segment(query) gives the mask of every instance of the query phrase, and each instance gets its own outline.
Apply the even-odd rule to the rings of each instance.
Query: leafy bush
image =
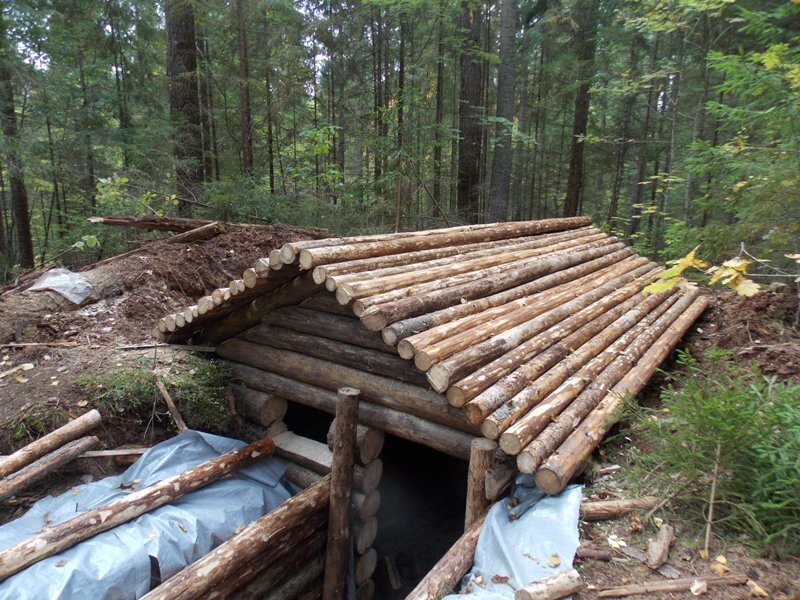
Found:
[[[677,500],[688,505],[691,514],[701,521],[707,512],[715,460],[719,448],[719,469],[715,506],[715,529],[744,535],[748,544],[763,554],[780,556],[800,554],[800,385],[764,377],[755,368],[749,369],[736,364],[728,351],[710,349],[703,365],[688,353],[681,353],[679,360],[687,369],[686,375],[662,393],[663,416],[652,415],[640,421],[646,443],[653,450],[636,458],[640,465],[654,470],[662,485],[683,488]]]

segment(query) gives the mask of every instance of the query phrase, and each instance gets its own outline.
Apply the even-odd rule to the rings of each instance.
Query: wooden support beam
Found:
[[[336,412],[337,430],[334,440],[331,473],[331,487],[329,507],[328,537],[325,558],[325,566],[323,578],[323,600],[341,600],[345,597],[347,560],[350,546],[350,528],[349,524],[351,487],[353,483],[353,471],[360,390],[354,388],[344,387],[338,391],[338,402]]]
[[[274,422],[282,420],[288,408],[288,403],[286,399],[244,386],[235,385],[231,387],[234,397],[235,410],[248,419],[260,425],[267,427]]]
[[[465,514],[465,530],[486,511],[489,505],[486,493],[486,476],[493,463],[497,446],[496,442],[482,438],[475,438],[471,444],[471,451],[469,465],[467,485],[467,494]]]
[[[383,448],[385,436],[382,430],[359,424],[357,428],[356,443],[356,460],[362,465],[367,465],[378,458]],[[332,450],[333,446],[333,440],[336,424],[336,419],[334,418],[328,431],[327,438],[328,448]]]

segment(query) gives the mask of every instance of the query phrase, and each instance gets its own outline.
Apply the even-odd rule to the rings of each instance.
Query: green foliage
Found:
[[[754,368],[748,369],[738,365],[728,351],[710,349],[702,364],[687,353],[680,354],[679,361],[686,369],[686,374],[662,393],[664,410],[641,419],[638,425],[649,450],[634,457],[640,469],[653,470],[657,485],[681,491],[676,500],[685,516],[699,524],[707,511],[715,459],[719,445],[719,470],[715,507],[715,530],[745,535],[745,542],[762,554],[778,556],[795,555],[800,551],[800,391],[800,385],[764,377]]]
[[[222,400],[222,393],[230,374],[221,363],[193,357],[183,357],[181,362],[174,362],[159,374],[189,428],[229,435],[234,423],[232,414]],[[75,381],[75,385],[93,396],[101,410],[125,420],[130,420],[144,426],[152,419],[155,403],[164,404],[156,387],[152,369],[143,358],[138,364],[100,372],[92,371]]]

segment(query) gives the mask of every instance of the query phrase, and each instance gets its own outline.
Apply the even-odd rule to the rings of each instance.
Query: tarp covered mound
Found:
[[[68,550],[44,560],[0,583],[0,599],[33,600],[67,598],[118,599],[139,598],[151,590],[151,576],[165,580],[233,536],[234,532],[271,511],[291,495],[281,482],[283,468],[277,460],[268,458],[237,471],[234,476],[224,478],[127,523],[89,539]],[[39,533],[43,528],[63,522],[85,511],[102,505],[245,445],[241,441],[189,430],[150,449],[123,474],[73,488],[61,495],[40,500],[21,518],[0,527],[0,549],[6,549]]]

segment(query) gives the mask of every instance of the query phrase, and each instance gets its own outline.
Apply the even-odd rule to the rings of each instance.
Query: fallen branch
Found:
[[[178,475],[166,479],[101,506],[87,511],[62,523],[46,529],[31,538],[0,552],[0,581],[46,558],[71,547],[79,542],[124,523],[217,480],[234,470],[272,454],[274,446],[271,439],[264,439],[196,466]]]
[[[167,348],[178,351],[189,351],[211,353],[216,352],[216,346],[180,344],[158,343],[151,343],[149,344],[142,344],[119,346],[116,347],[117,350],[138,350],[158,348]]]
[[[597,594],[598,598],[620,597],[641,594],[667,592],[674,592],[690,590],[695,581],[707,584],[708,586],[739,585],[747,584],[747,575],[727,575],[717,577],[706,577],[686,578],[669,581],[655,581],[632,585],[622,586],[604,589]]]
[[[582,502],[580,507],[581,515],[581,519],[588,521],[594,521],[609,520],[632,512],[636,510],[644,510],[652,508],[657,503],[657,498],[653,497],[645,497],[633,499],[601,501],[590,501]]]
[[[181,433],[187,429],[187,427],[178,409],[166,388],[163,382],[159,376],[155,375],[155,382],[158,389],[165,402],[170,413],[175,423],[179,433]]]
[[[554,600],[565,597],[580,591],[585,587],[579,573],[575,569],[571,569],[533,583],[517,590],[514,596],[514,600]]]
[[[0,344],[0,349],[11,348],[47,347],[74,347],[80,345],[75,342],[27,342],[25,343],[10,343]]]
[[[718,441],[715,454],[713,476],[711,486],[708,512],[706,522],[707,520],[704,543],[704,552],[706,557],[709,556],[710,543],[714,513],[716,490],[718,478],[720,450],[721,449],[720,442]]]

